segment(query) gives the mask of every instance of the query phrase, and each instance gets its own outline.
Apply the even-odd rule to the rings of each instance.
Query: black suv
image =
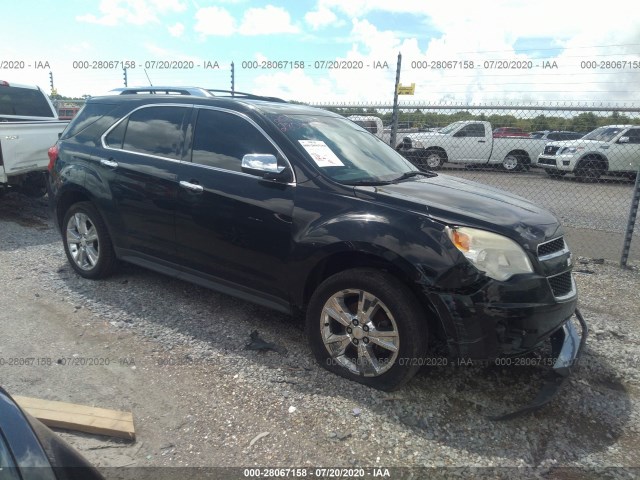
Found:
[[[576,289],[571,270],[571,258],[560,223],[551,213],[521,198],[469,181],[418,170],[389,146],[349,120],[326,111],[288,103],[246,98],[153,95],[92,97],[50,150],[49,198],[70,264],[83,277],[97,279],[109,275],[120,259],[281,311],[305,316],[309,342],[319,363],[333,372],[377,388],[394,389],[411,378],[438,346],[446,346],[451,357],[486,360],[529,352],[551,336],[561,355],[555,367],[566,370],[578,353],[580,337],[570,318],[576,310]]]

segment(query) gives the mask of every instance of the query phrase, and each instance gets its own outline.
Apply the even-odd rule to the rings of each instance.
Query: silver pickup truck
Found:
[[[45,172],[49,161],[47,151],[56,141],[68,122],[59,120],[55,109],[46,94],[39,87],[10,83],[0,79],[0,194],[10,188],[18,190],[29,196],[42,196],[46,193]]]

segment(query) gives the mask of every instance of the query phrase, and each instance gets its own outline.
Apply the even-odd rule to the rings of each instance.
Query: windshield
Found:
[[[321,172],[338,182],[346,184],[385,183],[396,179],[407,172],[417,170],[412,164],[379,139],[347,119],[321,115],[287,114],[274,114],[269,117],[277,127],[295,144],[301,147]]]
[[[457,129],[463,122],[456,122],[444,127],[439,130],[439,133],[446,134],[447,134]]]
[[[624,128],[616,127],[601,127],[594,130],[582,138],[584,140],[593,140],[607,142],[611,141],[614,137],[624,130]]]

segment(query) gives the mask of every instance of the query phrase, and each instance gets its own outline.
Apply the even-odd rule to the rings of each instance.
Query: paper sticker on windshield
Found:
[[[299,142],[319,167],[329,167],[344,166],[344,165],[331,149],[322,141],[316,140],[299,140]]]

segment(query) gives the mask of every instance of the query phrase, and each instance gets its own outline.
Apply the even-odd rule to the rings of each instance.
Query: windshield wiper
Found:
[[[376,186],[387,185],[393,183],[393,181],[387,180],[375,180],[372,179],[368,180],[360,180],[349,182],[343,182],[347,185],[356,186]]]
[[[393,182],[396,182],[411,178],[419,175],[423,175],[428,177],[432,177],[438,175],[432,172],[427,172],[416,170],[414,171],[409,171],[404,173],[399,177],[393,180]]]

